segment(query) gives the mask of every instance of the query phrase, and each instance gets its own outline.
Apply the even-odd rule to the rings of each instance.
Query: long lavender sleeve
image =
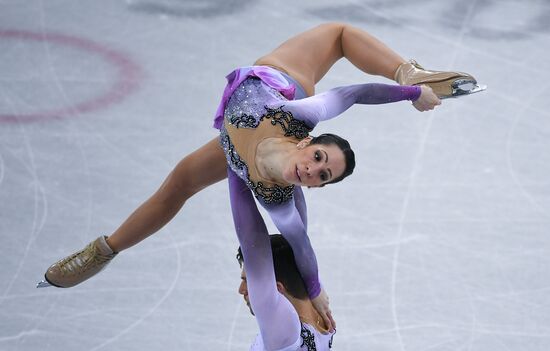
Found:
[[[283,110],[292,113],[294,117],[305,122],[311,127],[316,126],[319,122],[333,118],[337,116],[355,104],[383,104],[406,100],[414,101],[418,99],[421,93],[421,88],[417,86],[404,86],[373,83],[368,83],[335,88],[323,93],[303,99],[284,102]],[[281,105],[280,101],[275,108]]]
[[[260,214],[250,191],[244,182],[232,171],[228,169],[228,177],[232,210],[235,227],[243,255],[249,296],[251,305],[255,315],[265,347],[269,350],[278,350],[296,343],[300,336],[301,325],[297,313],[288,300],[277,291],[270,240],[265,224]]]
[[[293,195],[296,207],[302,221],[305,232],[307,232],[307,207],[304,195],[302,189],[298,186],[294,188],[294,191]]]
[[[293,198],[281,204],[271,204],[267,205],[260,200],[260,202],[270,215],[274,224],[289,243],[293,250],[297,266],[307,289],[309,297],[312,299],[316,298],[321,292],[321,285],[318,274],[318,267],[316,257],[307,234],[305,202],[301,189],[298,194],[298,198]]]

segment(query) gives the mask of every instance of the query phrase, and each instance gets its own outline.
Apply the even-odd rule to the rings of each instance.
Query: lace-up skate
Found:
[[[426,85],[430,86],[436,95],[441,98],[457,97],[462,95],[466,95],[478,92],[486,89],[486,86],[478,85],[476,80],[472,75],[463,72],[445,71],[436,71],[426,70],[414,60],[410,60],[409,62],[401,64],[395,73],[394,80],[401,85]]]
[[[90,243],[83,249],[55,263],[49,267],[45,274],[45,281],[39,282],[37,287],[45,287],[50,285],[63,288],[72,287],[88,279],[103,269],[117,254],[109,246],[106,241],[106,236],[101,236]]]

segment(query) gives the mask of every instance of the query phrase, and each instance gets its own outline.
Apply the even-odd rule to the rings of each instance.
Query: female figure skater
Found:
[[[187,199],[202,189],[225,178],[228,170],[237,174],[267,210],[278,228],[292,246],[300,272],[312,301],[330,330],[335,327],[328,306],[328,297],[319,283],[316,259],[307,236],[307,217],[304,199],[300,186],[318,187],[341,180],[352,172],[355,163],[353,153],[346,140],[330,134],[311,139],[309,133],[318,122],[335,117],[355,103],[376,104],[407,100],[413,101],[413,106],[420,111],[430,110],[441,103],[438,97],[448,97],[455,94],[458,82],[476,83],[475,79],[467,73],[426,71],[415,63],[409,63],[368,33],[345,24],[329,23],[314,28],[288,40],[269,54],[257,60],[253,66],[237,69],[227,76],[228,82],[213,125],[220,130],[220,135],[180,161],[155,194],[144,203],[109,237],[101,236],[82,250],[55,263],[46,271],[45,278],[49,284],[60,287],[71,287],[96,274],[119,252],[139,242],[160,229],[179,211]],[[336,88],[322,94],[314,95],[314,87],[336,61],[344,57],[364,72],[396,80],[400,85],[362,84]]]

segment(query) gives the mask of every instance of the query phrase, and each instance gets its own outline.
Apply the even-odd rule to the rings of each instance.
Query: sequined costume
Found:
[[[346,86],[333,89],[315,96],[294,100],[296,86],[292,84],[277,70],[264,66],[251,66],[237,69],[227,76],[228,83],[217,111],[214,126],[220,130],[220,142],[225,152],[230,169],[240,177],[270,215],[275,225],[291,245],[295,255],[298,268],[306,285],[310,298],[316,298],[321,290],[318,274],[316,258],[307,235],[307,213],[304,198],[300,188],[290,184],[275,184],[261,177],[255,166],[255,155],[258,144],[264,139],[276,137],[285,142],[296,144],[308,135],[319,122],[336,117],[354,104],[379,104],[407,100],[416,100],[420,95],[420,87],[389,85],[372,83]]]
[[[296,310],[286,297],[277,290],[271,245],[267,229],[246,183],[232,171],[228,169],[228,176],[231,204],[236,230],[244,260],[248,294],[251,306],[257,321],[260,331],[250,349],[252,351],[277,350],[293,351],[297,350],[310,351],[325,351],[331,348],[334,334],[320,328],[316,329],[313,325],[301,320]]]

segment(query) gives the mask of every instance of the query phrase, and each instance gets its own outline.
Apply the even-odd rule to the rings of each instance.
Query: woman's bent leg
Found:
[[[325,75],[335,62],[344,57],[365,73],[383,76],[392,80],[398,67],[406,61],[396,53],[370,34],[347,24],[335,23],[328,23],[316,27],[289,39],[269,54],[258,59],[255,64],[273,66],[284,70],[301,84],[309,95],[314,94],[314,86]]]
[[[282,69],[299,82],[310,96],[314,93],[314,86],[328,71],[337,60],[344,57],[365,73],[382,76],[395,81],[402,85],[420,85],[424,84],[430,86],[439,97],[447,97],[460,95],[460,89],[467,91],[469,86],[477,84],[475,78],[469,74],[462,72],[432,71],[426,70],[415,62],[408,63],[400,56],[380,41],[365,31],[346,24],[336,23],[329,23],[315,27],[288,40],[269,54],[256,61],[256,65],[267,65]]]

